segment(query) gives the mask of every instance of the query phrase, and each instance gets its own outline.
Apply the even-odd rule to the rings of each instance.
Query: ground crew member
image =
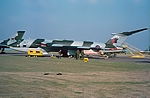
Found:
[[[79,48],[76,52],[76,58],[77,60],[80,59],[80,53]]]
[[[59,50],[58,55],[59,53],[59,57],[61,60],[61,50]]]
[[[83,61],[84,57],[84,50],[82,50],[81,53],[81,58]]]

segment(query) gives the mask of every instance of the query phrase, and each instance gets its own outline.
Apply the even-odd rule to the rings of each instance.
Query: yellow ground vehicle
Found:
[[[31,57],[38,57],[41,56],[39,57],[43,56],[42,50],[37,50],[32,49],[28,50],[28,56]]]

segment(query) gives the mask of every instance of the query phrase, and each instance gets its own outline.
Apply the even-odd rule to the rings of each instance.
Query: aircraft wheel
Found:
[[[105,58],[106,59],[108,59],[110,57],[106,55]]]

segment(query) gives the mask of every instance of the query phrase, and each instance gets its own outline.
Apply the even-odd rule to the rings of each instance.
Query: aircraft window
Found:
[[[36,51],[36,53],[40,53],[40,51]]]
[[[26,47],[26,45],[23,45],[23,47]]]

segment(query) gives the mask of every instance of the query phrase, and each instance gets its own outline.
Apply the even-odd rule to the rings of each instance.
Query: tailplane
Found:
[[[106,48],[111,48],[120,47],[126,39],[127,37],[133,34],[143,31],[148,29],[149,28],[144,28],[142,29],[136,30],[128,32],[116,33],[112,33],[112,35],[114,35],[112,38],[105,43],[106,44]]]

